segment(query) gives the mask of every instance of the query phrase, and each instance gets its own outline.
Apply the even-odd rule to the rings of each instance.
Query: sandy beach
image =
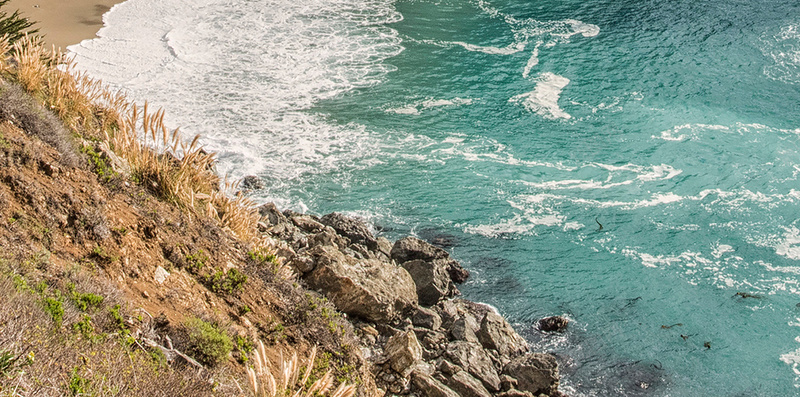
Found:
[[[36,26],[40,29],[40,33],[44,35],[44,41],[48,46],[53,45],[65,50],[67,46],[79,43],[83,40],[94,38],[98,30],[103,26],[102,17],[112,6],[123,1],[117,0],[11,0],[6,6],[11,13],[16,9],[20,10],[24,16],[38,22]]]

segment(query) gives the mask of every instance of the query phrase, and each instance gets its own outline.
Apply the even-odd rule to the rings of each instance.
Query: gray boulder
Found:
[[[551,394],[557,392],[559,384],[559,378],[558,365],[555,357],[551,354],[537,353],[532,353],[515,359],[505,366],[503,373],[513,377],[518,381],[517,390],[526,391],[536,395],[543,394]]]
[[[414,367],[422,358],[422,349],[413,330],[398,333],[390,338],[385,345],[385,354],[392,369],[404,377],[408,376],[414,368]]]
[[[441,327],[442,321],[439,315],[433,310],[422,307],[418,307],[411,319],[414,326],[426,328],[432,330],[436,330]]]
[[[270,224],[268,225],[274,226],[279,224],[288,222],[288,220],[278,209],[274,203],[267,203],[258,207],[258,211],[262,218],[264,220]]]
[[[493,311],[488,311],[484,317],[477,333],[477,337],[485,348],[497,350],[502,356],[507,356],[512,357],[528,351],[528,347],[527,343],[511,326],[504,318]]]
[[[375,260],[367,260],[359,261],[352,257],[348,257],[332,246],[319,246],[312,253],[315,257],[316,266],[305,278],[310,288],[321,291],[338,309],[350,315],[377,323],[388,323],[402,314],[410,313],[418,304],[414,282],[405,269]]]
[[[463,397],[491,397],[491,395],[479,380],[476,379],[465,371],[459,371],[445,381],[448,387],[449,387]]]
[[[474,317],[469,314],[464,314],[456,319],[453,323],[450,329],[450,334],[453,340],[465,341],[475,343],[480,343],[476,333],[479,329],[477,322]]]
[[[439,266],[443,267],[454,282],[461,283],[466,280],[469,274],[466,270],[462,268],[458,262],[452,259],[447,251],[443,250],[415,237],[406,237],[397,241],[392,248],[390,253],[393,260],[400,264],[408,261],[417,260],[421,260],[427,262],[431,262],[435,261],[440,262]]]
[[[421,397],[460,397],[457,393],[440,382],[439,381],[424,373],[419,371],[414,371],[412,378],[412,384],[414,387],[415,394]]]
[[[483,383],[488,390],[495,392],[499,391],[501,383],[499,376],[492,363],[491,359],[479,344],[470,342],[460,341],[456,341],[448,344],[445,354],[449,361],[461,367]]]
[[[302,230],[307,233],[318,233],[324,230],[325,226],[312,217],[308,215],[297,215],[290,218],[295,225]]]
[[[426,306],[430,306],[434,305],[444,298],[452,297],[460,293],[452,282],[446,269],[441,261],[432,261],[428,262],[418,259],[407,261],[401,264],[408,271],[415,283],[418,296],[421,305]]]
[[[334,212],[323,216],[320,220],[323,224],[331,227],[339,234],[348,238],[353,243],[363,245],[373,251],[378,250],[378,241],[362,221]]]

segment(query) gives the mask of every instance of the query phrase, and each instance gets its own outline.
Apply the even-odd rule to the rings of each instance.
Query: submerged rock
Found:
[[[568,325],[569,321],[567,318],[560,316],[551,316],[539,320],[538,325],[540,330],[547,332],[561,332],[565,331]]]
[[[253,175],[249,175],[244,177],[241,182],[240,186],[244,189],[249,190],[256,190],[263,189],[266,187],[262,179],[258,177]]]

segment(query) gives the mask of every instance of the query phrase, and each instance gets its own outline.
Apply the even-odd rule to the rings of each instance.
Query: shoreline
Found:
[[[76,0],[53,2],[41,0],[11,0],[7,5],[8,12],[12,13],[19,8],[21,15],[36,22],[35,27],[39,29],[39,34],[44,36],[43,40],[46,48],[53,46],[65,51],[68,46],[77,44],[84,40],[95,38],[97,33],[103,26],[103,15],[115,5],[125,0]]]

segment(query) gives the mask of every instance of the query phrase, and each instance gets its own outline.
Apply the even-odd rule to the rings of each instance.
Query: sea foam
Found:
[[[168,126],[180,126],[186,134],[201,134],[203,145],[219,154],[219,171],[237,177],[249,174],[270,175],[271,187],[277,190],[299,177],[351,167],[367,167],[380,149],[377,140],[362,126],[355,124],[336,124],[306,110],[319,102],[359,88],[373,86],[381,82],[394,67],[386,61],[404,50],[397,32],[385,25],[403,19],[389,0],[364,2],[353,0],[331,2],[320,0],[297,2],[274,0],[262,2],[230,2],[218,0],[130,0],[117,6],[105,16],[106,26],[98,33],[99,38],[69,47],[78,67],[116,88],[123,88],[135,100],[148,100],[151,104],[166,108]]]
[[[528,110],[548,119],[569,119],[573,117],[559,107],[558,102],[563,89],[569,84],[570,80],[562,76],[557,75],[553,73],[547,72],[541,74],[536,80],[537,84],[533,91],[512,97],[509,101],[523,105]]]

